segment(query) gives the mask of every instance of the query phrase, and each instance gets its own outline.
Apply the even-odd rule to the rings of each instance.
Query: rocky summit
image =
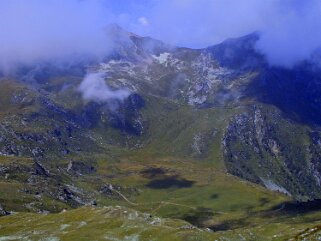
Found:
[[[113,50],[101,60],[83,59],[64,66],[49,62],[23,66],[9,76],[3,75],[0,81],[0,213],[0,240],[319,240],[321,236],[321,163],[321,69],[316,61],[303,61],[292,69],[270,66],[264,55],[257,51],[256,44],[260,37],[258,32],[240,38],[228,39],[219,44],[201,49],[176,47],[148,37],[142,37],[113,25],[108,30],[113,36]]]

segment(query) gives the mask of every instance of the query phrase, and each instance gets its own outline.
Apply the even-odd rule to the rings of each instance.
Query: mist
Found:
[[[0,70],[6,74],[11,72],[17,65],[30,65],[46,61],[66,62],[77,59],[86,57],[99,58],[103,57],[112,47],[103,28],[113,19],[113,15],[106,6],[103,1],[95,0],[86,1],[72,0],[0,0]]]
[[[84,100],[93,101],[97,102],[106,103],[110,102],[112,100],[117,100],[122,101],[126,99],[130,94],[130,92],[129,91],[125,89],[113,90],[106,84],[105,79],[105,73],[88,73],[84,78],[80,85],[78,89],[81,93]]]
[[[309,59],[314,52],[321,47],[321,2],[317,0],[261,0],[148,0],[7,0],[0,0],[0,72],[9,73],[20,65],[30,65],[47,61],[66,62],[89,57],[97,60],[101,59],[113,49],[113,42],[104,29],[110,23],[115,23],[132,32],[145,36],[147,35],[173,45],[195,48],[203,48],[220,43],[228,38],[238,37],[254,32],[260,32],[260,38],[255,47],[260,52],[265,55],[270,64],[290,68],[301,61]]]
[[[256,46],[257,50],[264,54],[271,65],[283,66],[291,68],[299,62],[310,58],[314,51],[321,47],[321,2],[317,0],[299,1],[301,0],[245,0],[163,0],[161,1],[155,1],[147,8],[143,16],[138,17],[135,24],[131,23],[127,26],[134,31],[146,35],[150,35],[169,43],[176,45],[197,48],[202,48],[219,43],[228,38],[234,38],[254,32],[260,32],[260,39]]]

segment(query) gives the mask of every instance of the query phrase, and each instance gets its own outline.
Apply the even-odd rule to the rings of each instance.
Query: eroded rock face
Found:
[[[307,151],[309,155],[310,160],[309,165],[310,172],[312,173],[319,187],[320,185],[321,187],[321,133],[317,131],[313,131],[309,133],[309,138],[310,136],[311,140],[309,147],[307,147]]]
[[[120,131],[128,135],[134,135],[139,136],[143,134],[145,128],[143,119],[141,113],[141,109],[145,106],[145,102],[143,98],[138,94],[132,93],[128,98],[123,101],[115,100],[112,99],[106,103],[101,103],[91,102],[84,106],[81,115],[81,119],[83,122],[85,128],[94,128],[98,126],[101,126],[105,128],[111,127]]]
[[[211,148],[211,145],[215,139],[217,134],[218,130],[214,128],[215,129],[213,129],[209,131],[198,132],[194,134],[190,148],[191,148],[191,154],[196,157],[200,158],[201,157],[206,157],[208,154]]]
[[[92,166],[83,162],[79,161],[70,161],[67,168],[67,172],[71,174],[76,175],[91,174],[96,172],[96,171],[95,167]]]
[[[298,199],[312,199],[320,196],[320,152],[318,148],[319,143],[317,133],[310,134],[307,129],[301,128],[282,117],[279,111],[257,107],[255,107],[251,110],[237,115],[232,118],[225,133],[222,144],[226,166],[229,172],[233,174],[254,182],[259,183],[270,189],[291,195]]]
[[[50,176],[50,172],[44,165],[39,162],[35,161],[34,163],[35,175],[38,175],[48,177]]]
[[[77,187],[73,185],[66,184],[66,185],[58,187],[52,194],[54,197],[56,199],[69,204],[70,206],[74,207],[78,207],[84,205],[93,205],[97,202],[95,200],[91,198],[91,196],[82,189]]]
[[[124,132],[130,134],[139,136],[143,134],[144,130],[143,119],[139,110],[145,106],[145,102],[141,96],[137,94],[131,94],[124,102],[119,105],[117,109],[109,112],[108,118],[110,122],[112,127],[119,129]]]
[[[0,155],[5,156],[10,156],[29,157],[40,158],[47,157],[51,155],[60,156],[64,156],[72,152],[76,152],[80,151],[80,140],[79,138],[81,135],[88,145],[85,145],[83,149],[86,149],[86,146],[90,146],[94,148],[95,145],[91,139],[87,138],[85,140],[85,132],[81,129],[79,125],[72,120],[68,120],[66,116],[56,116],[52,117],[50,113],[43,112],[38,113],[34,113],[22,116],[20,115],[8,115],[0,120]],[[49,112],[51,110],[45,110]]]
[[[0,203],[0,216],[3,216],[10,215],[10,212],[6,211],[2,206]]]
[[[160,140],[155,149],[163,145],[163,150],[170,152],[173,139],[180,135],[184,146],[174,150],[178,156],[185,156],[200,158],[208,158],[212,150],[214,138],[218,142],[225,130],[223,141],[224,159],[229,172],[251,181],[262,184],[270,189],[293,195],[299,199],[312,198],[320,198],[321,173],[320,132],[312,127],[306,127],[300,123],[294,123],[284,118],[283,114],[289,113],[312,120],[314,124],[320,125],[320,70],[311,71],[309,66],[303,65],[295,71],[269,67],[263,56],[256,52],[255,47],[258,36],[254,34],[237,39],[228,40],[218,45],[204,49],[172,48],[158,41],[129,34],[116,28],[121,36],[131,36],[126,43],[121,42],[115,47],[115,52],[100,63],[92,63],[91,68],[86,65],[78,66],[82,71],[80,75],[69,69],[63,73],[53,68],[46,72],[47,67],[37,70],[36,86],[25,80],[0,82],[0,156],[11,156],[32,157],[41,161],[28,171],[13,167],[9,170],[0,170],[8,178],[14,178],[14,170],[34,173],[28,180],[33,184],[53,177],[41,164],[44,159],[52,160],[59,159],[69,160],[77,155],[82,156],[91,155],[100,151],[105,152],[107,145],[130,149],[143,147],[153,143],[156,138]],[[132,94],[122,101],[114,100],[104,103],[83,100],[77,89],[87,69],[107,74],[106,81],[111,89],[127,88]],[[232,114],[227,115],[223,112],[209,120],[205,127],[198,126],[187,135],[186,130],[192,122],[181,123],[185,112],[204,110],[204,112],[222,108],[230,108]],[[72,160],[67,168],[68,178],[94,173],[95,169],[90,164]],[[175,185],[187,186],[193,184],[176,178],[170,178],[151,184],[154,188]],[[164,127],[150,124],[162,118],[165,123],[173,105],[182,112],[177,111],[177,124],[172,121]],[[53,198],[58,192],[64,201],[76,196],[75,190],[59,188],[59,191],[52,191]],[[272,106],[266,107],[263,103],[269,103],[280,108],[282,112]],[[224,121],[234,115],[226,128]],[[291,116],[292,121],[305,120]],[[245,105],[241,114],[235,115]],[[170,134],[163,139],[165,132]],[[161,113],[155,108],[162,108]],[[156,130],[149,130],[150,125]],[[214,136],[217,131],[220,137]]]

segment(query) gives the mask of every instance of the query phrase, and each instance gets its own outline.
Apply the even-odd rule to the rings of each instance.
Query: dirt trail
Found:
[[[125,201],[134,206],[138,206],[140,204],[132,202],[126,197],[121,193],[119,191],[112,189],[111,190],[111,191],[116,193],[124,199]]]
[[[154,203],[159,203],[160,205],[155,209],[152,211],[154,212],[158,209],[165,205],[172,205],[179,206],[192,209],[195,210],[196,210],[196,208],[191,206],[181,204],[172,202],[164,201],[159,201],[161,202],[156,202]],[[150,204],[152,203],[145,203],[139,204],[141,203],[135,203],[131,201],[125,196],[120,192],[114,189],[111,190],[111,191],[116,193],[120,196],[128,203],[131,205],[136,206]]]

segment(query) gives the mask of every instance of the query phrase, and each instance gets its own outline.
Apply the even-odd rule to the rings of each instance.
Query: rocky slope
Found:
[[[114,51],[101,62],[89,61],[78,62],[65,68],[48,63],[23,68],[12,76],[3,78],[0,82],[0,184],[7,195],[0,199],[1,213],[6,215],[11,211],[57,212],[65,208],[92,205],[116,204],[122,201],[142,198],[152,203],[153,196],[147,194],[152,190],[173,189],[175,198],[194,189],[195,200],[185,200],[187,206],[193,205],[201,194],[208,186],[217,185],[228,182],[233,184],[220,202],[228,204],[227,213],[239,210],[233,200],[238,185],[243,179],[262,186],[272,191],[267,197],[278,196],[276,205],[288,199],[303,201],[319,199],[321,195],[321,128],[321,71],[317,65],[311,62],[303,62],[291,70],[269,66],[263,56],[254,49],[259,35],[255,33],[241,38],[227,40],[220,44],[203,49],[190,49],[171,46],[148,37],[141,37],[123,30],[113,25],[110,30],[114,37],[115,45]],[[248,219],[248,212],[236,220],[229,220],[220,226],[212,213],[204,206],[191,217],[186,210],[178,214],[170,208],[161,215],[183,219],[202,227],[239,228],[235,224]],[[104,88],[114,93],[122,89],[127,93],[126,97],[96,98],[85,99],[79,88],[86,73],[102,73]],[[197,170],[198,178],[188,173],[192,161],[197,162],[201,170]],[[256,200],[253,206],[263,206],[266,210],[273,207],[266,207],[263,200],[267,199],[260,190],[261,201]],[[139,173],[152,166],[156,171],[151,176]],[[242,187],[242,193],[256,193],[252,186]],[[174,159],[169,169],[164,169],[165,162]],[[112,191],[109,186],[113,181],[117,188]],[[230,173],[241,179],[231,179]],[[215,193],[210,203],[220,195]],[[254,211],[244,205],[239,208]],[[220,177],[212,179],[211,174]],[[207,170],[213,171],[206,176]]]

